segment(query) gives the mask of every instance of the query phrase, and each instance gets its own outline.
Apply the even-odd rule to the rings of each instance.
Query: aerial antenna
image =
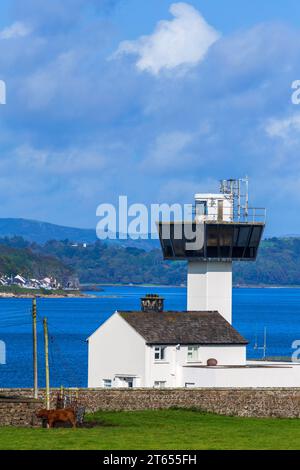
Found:
[[[249,180],[247,175],[243,178],[235,179],[225,179],[220,181],[220,193],[227,195],[233,199],[233,219],[239,221],[242,219],[247,222],[249,213]]]
[[[257,335],[256,335],[255,339],[254,350],[261,350],[263,351],[263,355],[262,359],[265,360],[266,360],[267,344],[267,329],[268,328],[264,327],[264,339],[263,346],[258,346]]]

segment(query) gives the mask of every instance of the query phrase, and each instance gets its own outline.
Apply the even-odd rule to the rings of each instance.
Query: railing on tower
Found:
[[[221,180],[220,183],[220,197],[222,197],[222,208],[221,213],[217,210],[208,210],[206,214],[197,210],[200,208],[203,201],[196,199],[193,214],[196,221],[203,222],[229,222],[252,223],[259,222],[265,224],[266,220],[266,208],[256,207],[249,207],[249,181],[247,175],[246,178]],[[213,198],[210,203],[217,204],[217,197]]]
[[[221,221],[217,214],[199,215],[197,211],[197,202],[194,207],[192,212],[194,217],[197,221],[208,222],[231,222],[252,223],[257,222],[266,223],[266,215],[267,213],[266,208],[254,207],[248,207],[247,212],[242,208],[239,212],[235,210],[223,210],[223,217]]]

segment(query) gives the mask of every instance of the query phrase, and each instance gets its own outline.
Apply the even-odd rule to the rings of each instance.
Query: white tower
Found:
[[[249,208],[248,201],[248,178],[236,180],[222,180],[219,194],[195,194],[195,211],[194,220],[189,222],[158,222],[159,234],[164,258],[170,260],[187,260],[188,264],[187,291],[187,310],[194,311],[218,311],[228,322],[232,324],[232,262],[236,260],[240,261],[255,260],[265,224],[266,209]]]

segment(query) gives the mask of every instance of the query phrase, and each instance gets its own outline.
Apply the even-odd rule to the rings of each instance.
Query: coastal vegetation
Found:
[[[46,253],[38,252],[35,250],[34,246],[27,243],[22,239],[18,237],[15,237],[11,239],[0,239],[0,271],[1,275],[12,276],[21,275],[28,278],[32,277],[38,279],[50,275],[56,278],[60,281],[73,275],[74,273],[73,269],[69,266],[64,265],[57,257],[50,256]]]
[[[204,414],[198,411],[178,409],[168,410],[151,410],[131,412],[99,412],[88,417],[87,428],[71,429],[61,428],[49,430],[45,429],[0,428],[0,450],[7,450],[143,450],[153,450],[157,449],[168,450],[198,450],[207,449],[226,450],[230,449],[237,450],[251,449],[264,450],[276,449],[289,450],[300,449],[300,432],[299,419],[282,419],[270,418],[262,419],[221,416],[210,414]]]
[[[82,283],[105,283],[140,284],[181,285],[186,282],[186,263],[182,261],[172,262],[164,261],[160,249],[146,250],[138,248],[139,241],[136,241],[136,247],[131,247],[111,245],[98,241],[84,248],[82,246],[74,247],[67,241],[62,242],[52,241],[43,245],[42,253],[57,257],[67,266],[74,270]],[[271,238],[262,241],[257,260],[249,263],[234,263],[233,276],[234,285],[247,286],[300,286],[300,238]]]
[[[42,289],[31,289],[25,288],[18,286],[0,286],[0,298],[5,296],[10,297],[30,297],[34,296],[49,297],[66,297],[71,296],[69,297],[79,296],[79,292],[75,290],[71,290],[57,289],[54,290],[41,288]]]
[[[84,248],[83,246],[74,247],[67,241],[62,242],[50,241],[43,246],[42,253],[46,253],[58,258],[67,266],[71,267],[77,274],[81,283],[143,284],[152,284],[169,285],[174,284],[179,285],[185,282],[186,278],[185,271],[185,263],[179,262],[165,262],[162,257],[161,250],[157,249],[149,251],[133,247],[127,247],[112,245],[99,241]]]
[[[60,281],[69,277],[78,277],[82,284],[147,284],[170,285],[183,285],[186,281],[186,262],[173,262],[163,261],[160,248],[148,250],[139,247],[139,240],[135,241],[135,246],[130,246],[107,243],[99,240],[89,244],[78,243],[68,240],[61,241],[53,240],[40,245],[34,242],[27,241],[20,237],[5,238],[0,239],[0,273],[7,275],[20,274],[27,277],[53,276]],[[233,279],[235,285],[244,286],[300,286],[300,238],[271,238],[263,241],[256,261],[247,263],[234,263]]]
[[[235,263],[233,272],[235,284],[248,285],[264,285],[268,286],[272,285],[285,286],[300,286],[300,238],[296,237],[280,238],[273,237],[262,241],[256,261],[247,263]]]

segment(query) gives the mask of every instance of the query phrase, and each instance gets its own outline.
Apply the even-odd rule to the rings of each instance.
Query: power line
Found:
[[[1,331],[3,328],[7,328],[15,326],[20,326],[31,325],[31,323],[13,323],[15,324],[11,324],[2,326],[1,324],[0,329]]]

